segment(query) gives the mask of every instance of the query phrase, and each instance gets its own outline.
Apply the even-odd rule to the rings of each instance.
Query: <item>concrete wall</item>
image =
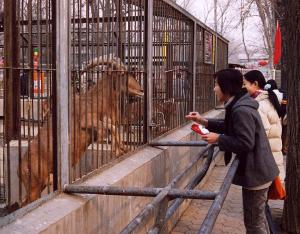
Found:
[[[88,195],[74,195],[60,194],[24,216],[7,225],[0,229],[0,233],[73,233],[107,233],[111,234],[120,232],[153,198],[148,198],[124,196]],[[92,177],[83,184],[90,185],[108,185],[138,187],[163,187],[188,165],[200,148],[178,147],[145,147],[124,160],[101,173]],[[195,140],[197,136],[190,131],[190,125],[187,125],[163,138],[162,140]],[[169,223],[168,226],[170,230],[191,201],[185,201]],[[145,233],[150,230],[154,222],[154,213],[144,226],[138,229],[136,233]],[[184,178],[180,182],[179,187],[183,188],[187,182],[195,173],[196,169],[201,167],[202,161],[199,165],[195,165],[192,171]],[[213,111],[209,113],[209,117],[215,117],[220,113],[217,111]],[[205,177],[208,178],[209,174]]]

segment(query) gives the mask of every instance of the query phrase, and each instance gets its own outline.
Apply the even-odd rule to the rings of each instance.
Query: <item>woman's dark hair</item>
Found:
[[[242,87],[243,83],[243,76],[241,72],[235,69],[225,69],[217,72],[214,76],[214,77],[216,81],[220,87],[221,91],[225,94],[229,94],[230,96],[234,96],[241,92]]]
[[[276,81],[272,79],[268,80],[266,83],[271,85],[271,89],[270,87],[271,90],[278,89]]]
[[[271,79],[267,81],[267,84],[271,85],[270,89],[272,90],[277,89],[278,91],[278,87],[276,81],[272,79]],[[286,113],[286,104],[281,104],[280,102],[280,110],[281,108],[280,115],[278,116],[283,117],[284,117]],[[286,94],[281,90],[279,91],[283,93],[283,96]]]
[[[280,117],[282,116],[282,112],[281,107],[276,94],[273,91],[272,84],[269,85],[272,87],[265,87],[267,83],[264,76],[260,71],[256,70],[252,70],[243,75],[245,79],[252,84],[255,82],[257,82],[260,89],[265,90],[268,92],[269,99],[272,104]],[[276,88],[277,86],[275,82]]]

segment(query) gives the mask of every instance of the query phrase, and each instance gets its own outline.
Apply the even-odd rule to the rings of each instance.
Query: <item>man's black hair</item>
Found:
[[[243,77],[242,73],[238,70],[228,68],[230,69],[226,69],[218,71],[214,76],[216,81],[220,87],[221,91],[225,94],[229,94],[230,96],[234,96],[241,92],[242,87],[243,83]]]

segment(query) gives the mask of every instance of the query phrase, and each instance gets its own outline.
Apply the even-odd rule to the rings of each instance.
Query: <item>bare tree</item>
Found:
[[[216,8],[217,16],[217,27],[218,33],[224,36],[228,35],[230,32],[234,30],[234,26],[236,23],[237,18],[236,17],[235,13],[233,12],[234,6],[238,1],[238,0],[221,0],[217,1],[217,10]],[[205,7],[203,12],[207,12],[203,15],[205,17],[200,17],[207,25],[213,28],[214,28],[214,24],[213,20],[208,20],[214,18],[211,16],[215,13],[213,12],[214,6],[211,4],[207,4],[203,6]]]
[[[275,27],[276,23],[275,24],[274,9],[274,4],[273,0],[255,0],[260,19],[261,19],[262,26],[264,38],[264,40],[266,47],[269,59],[269,65],[272,70],[274,66],[273,63],[273,51],[274,49],[273,44],[273,40],[275,31]]]
[[[196,0],[171,0],[181,6],[182,8],[188,11],[191,10],[190,8],[194,2]]]
[[[235,20],[236,22],[236,16],[232,11],[233,6],[239,1],[237,0],[227,0],[225,1],[218,1],[217,4],[217,17],[218,31],[221,35],[225,35],[232,31],[235,28],[233,27]]]
[[[283,221],[283,226],[287,234],[288,233],[293,233],[300,234],[300,144],[299,146],[300,133],[300,76],[299,78],[300,70],[299,64],[300,64],[300,16],[300,1],[290,0],[283,0],[279,2],[282,4],[283,28],[282,26],[283,34],[283,51],[282,68],[283,76],[287,82],[288,106],[288,134],[289,144],[286,169],[286,188],[287,196],[284,204]]]
[[[250,60],[250,55],[248,47],[246,42],[245,35],[245,25],[247,20],[252,16],[251,11],[252,4],[254,0],[240,0],[240,21],[239,23],[241,27],[242,38],[242,42],[244,49],[244,51],[247,57],[248,63]]]
[[[216,19],[217,23],[217,30],[219,34],[230,40],[229,47],[229,56],[230,60],[238,60],[239,55],[243,53],[243,43],[239,36],[233,35],[233,31],[236,35],[236,30],[240,27],[239,12],[239,8],[238,8],[240,0],[218,0],[217,3],[217,10],[216,8],[217,15]],[[204,23],[213,28],[214,28],[214,8],[213,1],[203,1],[202,8],[202,14],[198,16]]]
[[[228,37],[226,38],[230,41],[228,51],[228,55],[229,61],[233,62],[234,63],[238,63],[238,61],[239,55],[243,53],[243,47],[242,42],[238,39],[236,39],[232,37]]]
[[[194,1],[195,0],[183,0],[181,4],[182,7],[187,10],[188,8],[189,10],[189,8]]]

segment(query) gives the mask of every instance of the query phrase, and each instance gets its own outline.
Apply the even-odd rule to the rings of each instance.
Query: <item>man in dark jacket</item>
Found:
[[[258,234],[263,233],[269,233],[269,230],[265,214],[265,204],[267,200],[267,195],[268,189],[271,183],[279,173],[278,168],[272,154],[270,146],[259,114],[257,111],[258,107],[258,103],[247,94],[246,90],[242,90],[243,79],[242,75],[239,71],[232,69],[226,69],[216,73],[215,77],[216,81],[214,90],[219,101],[224,102],[226,111],[225,120],[218,121],[205,119],[196,112],[191,112],[186,118],[199,123],[207,127],[211,132],[201,138],[211,144],[218,143],[221,150],[225,151],[225,161],[227,165],[231,158],[231,154],[234,152],[240,161],[233,183],[243,187],[243,197],[244,219],[245,226],[248,233]]]

